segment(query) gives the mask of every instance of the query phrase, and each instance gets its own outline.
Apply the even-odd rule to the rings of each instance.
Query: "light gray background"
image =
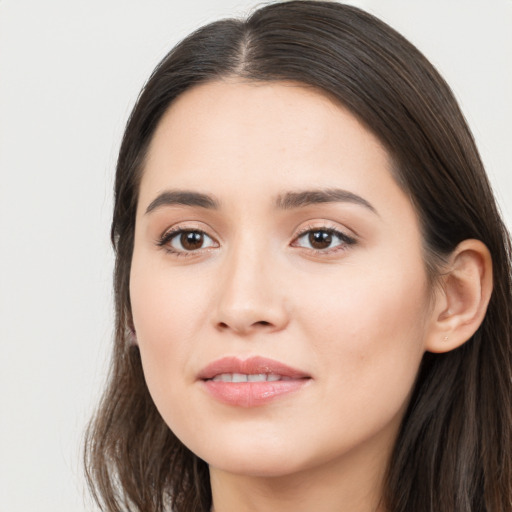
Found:
[[[122,129],[139,90],[154,66],[176,41],[207,21],[249,11],[256,2],[240,0],[189,0],[185,3],[169,0],[0,0],[0,465],[0,512],[65,512],[94,510],[86,501],[80,461],[80,440],[106,373],[113,326],[111,288],[112,256],[109,241],[113,171]],[[508,223],[512,226],[512,129],[512,0],[358,0],[351,2],[377,14],[413,41],[438,67],[456,92],[473,130]]]

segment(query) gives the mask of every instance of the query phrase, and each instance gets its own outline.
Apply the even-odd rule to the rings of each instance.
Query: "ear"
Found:
[[[490,253],[485,244],[478,240],[469,239],[460,243],[450,256],[445,272],[442,273],[436,293],[432,312],[430,329],[428,331],[425,346],[426,351],[440,353],[450,351],[460,346],[472,337],[483,321],[491,295],[493,287],[492,268],[492,261]]]

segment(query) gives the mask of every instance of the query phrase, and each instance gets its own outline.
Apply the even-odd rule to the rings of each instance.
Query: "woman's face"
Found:
[[[418,220],[411,203],[392,177],[390,157],[376,138],[348,112],[314,90],[292,83],[251,83],[231,80],[196,86],[177,99],[160,122],[151,144],[140,187],[130,285],[132,311],[147,384],[160,414],[183,443],[215,469],[248,475],[279,476],[334,464],[345,465],[364,460],[371,466],[387,460],[422,357],[432,315]]]

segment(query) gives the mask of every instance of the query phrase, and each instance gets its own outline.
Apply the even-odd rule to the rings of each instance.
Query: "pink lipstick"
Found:
[[[308,374],[277,361],[261,357],[252,357],[245,360],[241,360],[235,357],[226,357],[213,362],[204,368],[198,375],[198,379],[203,382],[206,390],[216,399],[225,404],[242,407],[252,407],[266,404],[286,394],[300,390],[311,378]]]

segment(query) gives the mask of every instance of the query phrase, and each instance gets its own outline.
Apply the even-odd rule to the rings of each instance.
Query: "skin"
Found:
[[[346,110],[313,89],[291,83],[250,83],[232,79],[197,86],[176,99],[160,123],[151,143],[140,187],[130,285],[133,318],[148,388],[164,420],[185,445],[209,463],[215,511],[329,511],[374,512],[378,509],[385,469],[424,352],[439,310],[433,302],[425,268],[419,224],[412,204],[391,175],[392,161],[378,140]],[[196,376],[207,364],[226,355],[244,359],[256,355],[274,359],[305,372],[312,378],[300,390],[258,407],[233,407],[213,399]],[[371,207],[349,201],[326,202],[285,209],[276,206],[276,198],[286,193],[340,188],[364,199]],[[214,209],[188,205],[159,205],[146,214],[148,207],[163,191],[191,191],[212,195],[220,206]],[[178,236],[161,247],[158,242],[171,228],[205,232],[204,243],[194,250],[185,250]],[[335,236],[327,249],[313,249],[305,232],[333,228],[352,240],[351,244]]]

